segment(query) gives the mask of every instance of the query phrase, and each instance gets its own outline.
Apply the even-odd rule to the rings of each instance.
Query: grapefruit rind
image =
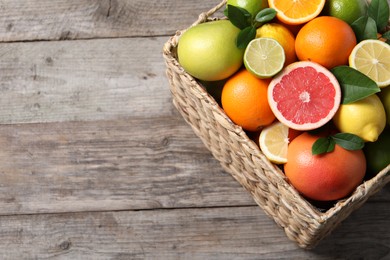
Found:
[[[316,63],[309,61],[299,61],[289,65],[273,78],[268,87],[268,99],[271,109],[278,120],[290,128],[297,130],[304,131],[312,130],[321,127],[331,120],[336,113],[340,105],[341,99],[341,88],[335,76],[326,68]],[[305,77],[309,73],[311,74]]]

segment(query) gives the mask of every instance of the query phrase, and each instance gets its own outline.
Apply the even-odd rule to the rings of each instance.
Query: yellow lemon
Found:
[[[341,132],[345,132],[354,134],[360,137],[367,142],[372,142],[376,141],[384,129],[386,124],[386,116],[384,107],[376,93],[361,100],[348,104],[341,104],[333,119],[336,126]]]
[[[295,50],[295,38],[292,32],[291,32],[284,26],[280,24],[274,23],[267,23],[257,29],[256,36],[256,38],[264,37],[268,38],[272,38],[278,42],[283,48],[285,53],[286,58],[285,61],[285,66],[297,60]]]

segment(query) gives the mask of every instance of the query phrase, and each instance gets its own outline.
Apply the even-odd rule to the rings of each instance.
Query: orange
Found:
[[[299,60],[303,60],[316,62],[329,69],[341,65],[347,65],[349,56],[357,43],[356,37],[351,27],[345,22],[337,18],[328,16],[321,16],[312,20],[303,26],[296,36],[295,47],[296,53]]]
[[[284,166],[284,170],[287,177],[291,184],[304,196],[310,199],[318,201],[331,201],[341,199],[347,196],[354,191],[357,186],[362,183],[366,169],[366,160],[362,150],[349,151],[336,144],[333,152],[317,155],[312,155],[312,145],[319,137],[306,132],[298,136],[289,144],[287,156],[287,162]]]
[[[269,7],[275,9],[277,13],[277,18],[284,23],[293,25],[302,24],[307,22],[311,20],[320,14],[325,4],[326,0],[293,0],[295,1],[287,0],[268,0]]]
[[[222,107],[229,118],[236,124],[240,126],[245,130],[250,131],[256,131],[261,129],[262,127],[270,124],[274,121],[275,117],[269,106],[267,96],[267,91],[270,79],[260,79],[251,74],[250,72],[245,69],[241,70],[228,79],[223,88],[221,98]]]

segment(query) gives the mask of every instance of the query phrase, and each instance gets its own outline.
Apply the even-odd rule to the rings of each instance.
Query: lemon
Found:
[[[386,128],[379,137],[376,142],[371,142],[366,144],[364,148],[364,152],[366,157],[368,173],[372,174],[376,174],[390,164],[390,128]]]
[[[367,9],[367,5],[365,0],[327,0],[323,10],[323,14],[331,16],[341,19],[349,24],[351,24],[357,19],[365,14]]]
[[[382,88],[380,93],[378,95],[380,98],[385,109],[385,110],[387,117],[387,123],[390,127],[390,87],[386,87],[388,88]]]
[[[386,116],[384,108],[379,98],[375,93],[361,100],[348,104],[341,104],[333,119],[333,121],[336,126],[341,132],[345,132],[354,134],[360,137],[367,142],[372,142],[376,141],[384,129],[386,124]]]
[[[247,10],[252,16],[254,18],[257,14],[257,13],[263,9],[268,7],[268,1],[266,0],[228,0],[226,5],[230,5],[243,8]]]
[[[287,153],[289,141],[288,134],[289,136],[289,128],[285,125],[280,122],[276,122],[264,128],[261,132],[259,138],[259,144],[260,148],[268,160],[277,164],[282,164],[287,162]]]
[[[262,78],[269,78],[281,71],[284,65],[285,61],[285,56],[283,47],[275,39],[269,38],[254,38],[248,45],[245,50],[244,57],[244,64],[247,70],[257,77]]]
[[[354,68],[366,75],[376,82],[379,87],[385,87],[390,85],[390,46],[386,43],[379,40],[367,39],[369,40],[364,40],[357,44],[352,51],[349,57],[349,65]]]
[[[297,60],[295,50],[295,38],[292,32],[291,32],[284,26],[280,24],[274,23],[266,23],[257,29],[256,36],[256,38],[265,37],[272,38],[279,42],[282,46],[284,50],[286,58],[285,62],[285,66]]]
[[[194,77],[206,81],[216,81],[225,79],[232,75],[242,66],[244,50],[240,49],[236,46],[236,39],[240,30],[227,20],[218,20],[215,21],[199,24],[192,27],[183,33],[179,39],[177,52],[180,65],[184,68],[184,70]]]

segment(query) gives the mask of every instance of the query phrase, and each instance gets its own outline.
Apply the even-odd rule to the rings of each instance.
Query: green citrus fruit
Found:
[[[183,33],[179,39],[177,52],[179,62],[186,72],[198,79],[208,81],[215,81],[227,78],[237,71],[242,66],[244,50],[236,47],[236,39],[240,30],[227,20],[218,20],[215,21],[199,24],[192,27]]]
[[[263,9],[268,7],[268,1],[266,0],[227,0],[227,5],[230,5],[243,8],[246,9],[254,18],[257,14],[257,13]]]
[[[367,161],[367,169],[369,174],[376,174],[390,164],[390,129],[388,126],[382,133],[378,138],[377,142],[370,142],[365,144],[364,151]]]
[[[380,98],[385,109],[385,110],[387,117],[387,125],[389,125],[390,127],[390,86],[388,87],[382,88],[380,93],[378,95]]]
[[[351,24],[357,19],[365,14],[367,9],[367,5],[365,0],[328,0],[325,5],[323,11],[324,14],[338,18],[348,23],[349,24]]]

